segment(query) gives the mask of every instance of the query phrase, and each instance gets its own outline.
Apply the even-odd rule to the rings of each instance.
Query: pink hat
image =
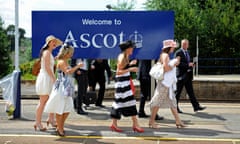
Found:
[[[163,43],[163,48],[162,49],[170,47],[172,47],[176,48],[177,47],[177,43],[173,40],[169,39],[170,40],[164,40]]]

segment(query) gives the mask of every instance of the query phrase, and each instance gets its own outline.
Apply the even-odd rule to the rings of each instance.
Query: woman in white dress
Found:
[[[83,63],[81,62],[74,67],[72,69],[67,61],[72,57],[74,50],[75,49],[71,46],[66,44],[64,44],[61,48],[57,56],[58,61],[57,62],[57,79],[54,85],[48,101],[47,102],[45,107],[44,112],[51,113],[56,113],[57,129],[56,128],[57,133],[60,137],[65,135],[64,130],[64,124],[69,114],[73,109],[73,101],[72,97],[74,94],[74,79],[73,79],[71,74],[73,73],[79,68],[83,66]],[[67,89],[68,90],[63,90],[63,87]]]
[[[46,129],[47,128],[43,126],[41,121],[42,119],[42,114],[46,103],[49,97],[49,95],[52,89],[53,83],[54,83],[56,79],[54,73],[54,58],[52,54],[52,52],[54,49],[62,44],[62,41],[52,35],[51,35],[46,38],[46,42],[42,48],[41,47],[40,54],[41,66],[40,71],[37,77],[36,82],[36,92],[40,99],[36,109],[36,120],[34,125],[34,129],[36,130],[38,129],[41,131],[45,131]],[[47,126],[49,123],[53,126],[55,126],[56,125],[54,121],[54,114],[52,113],[50,113],[47,120]]]
[[[162,51],[160,55],[159,61],[163,64],[164,68],[164,79],[160,81],[157,81],[157,86],[156,86],[154,94],[150,102],[151,116],[149,122],[149,127],[152,128],[158,128],[158,127],[155,123],[155,118],[159,108],[170,108],[173,115],[175,119],[177,128],[181,128],[185,127],[178,114],[176,100],[174,91],[176,90],[176,81],[177,83],[176,74],[176,65],[178,65],[180,61],[180,58],[176,58],[170,61],[169,54],[173,52],[176,46],[176,42],[172,40],[164,40],[163,42],[163,46]]]

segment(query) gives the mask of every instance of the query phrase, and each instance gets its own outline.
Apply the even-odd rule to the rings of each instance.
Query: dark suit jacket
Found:
[[[151,78],[149,74],[149,72],[151,68],[151,60],[139,60],[139,70],[137,74],[137,78],[138,80],[143,79],[145,79],[150,80]]]
[[[73,67],[77,65],[76,61],[77,63],[77,59],[71,59],[71,64],[70,62],[71,67]],[[78,70],[83,71],[81,68],[79,68],[74,72],[73,76],[76,77],[77,76],[76,72],[77,74],[77,71],[80,71]],[[90,61],[90,60],[87,60],[88,64],[87,68],[88,67],[89,69]]]
[[[107,73],[108,78],[109,76],[109,79],[112,75],[110,67],[107,60],[103,59],[105,60],[102,60],[102,62],[98,62],[97,60],[92,60],[91,62],[91,66],[92,64],[95,68],[96,69],[91,69],[90,67],[89,71],[89,75],[90,85],[92,81],[104,81],[105,83],[105,69]]]
[[[184,53],[182,49],[181,48],[179,49],[175,52],[175,57],[180,56],[180,64],[177,66],[176,73],[178,80],[182,80],[186,78],[188,76],[190,76],[191,80],[192,78],[192,67],[189,67],[189,65],[187,59],[187,58]]]

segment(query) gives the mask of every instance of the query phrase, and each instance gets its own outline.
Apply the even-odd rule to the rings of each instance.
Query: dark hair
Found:
[[[46,50],[50,47],[47,45],[45,45],[41,48],[39,56],[40,59],[40,61],[44,50]]]
[[[168,54],[171,48],[172,47],[168,47],[161,50],[163,51],[160,53],[167,53]]]
[[[124,51],[129,48],[135,48],[135,43],[133,41],[129,40],[124,42],[123,41],[120,45],[119,43],[119,46],[122,52],[123,51]]]

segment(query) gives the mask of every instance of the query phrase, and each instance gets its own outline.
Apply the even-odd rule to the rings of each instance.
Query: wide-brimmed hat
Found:
[[[129,48],[135,48],[135,43],[133,41],[129,40],[128,41],[122,42],[119,46],[122,52],[123,51],[124,51]]]
[[[177,43],[173,40],[171,39],[167,39],[169,40],[164,40],[163,43],[163,48],[161,49],[163,49],[167,48],[172,47],[176,48],[177,47]]]
[[[55,40],[56,40],[56,47],[57,47],[63,44],[63,42],[59,39],[52,35],[48,35],[50,36],[47,36],[45,42],[44,47],[48,45],[50,41]]]

